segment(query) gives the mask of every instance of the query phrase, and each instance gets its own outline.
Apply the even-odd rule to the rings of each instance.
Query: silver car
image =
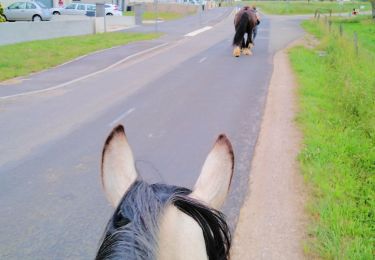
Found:
[[[52,19],[52,15],[50,10],[42,3],[34,1],[24,1],[20,2],[16,2],[7,7],[4,11],[4,15],[7,21],[47,21]]]
[[[76,3],[72,3],[63,8],[52,8],[51,10],[53,15],[85,15],[87,11],[91,11],[95,10],[95,4]]]
[[[95,14],[96,9],[96,5],[94,4],[80,3],[72,3],[63,8],[52,8],[51,11],[53,15],[84,15],[88,13],[89,12],[91,12]],[[105,4],[105,14],[109,16],[122,16],[122,12],[118,10],[118,6],[113,4]]]

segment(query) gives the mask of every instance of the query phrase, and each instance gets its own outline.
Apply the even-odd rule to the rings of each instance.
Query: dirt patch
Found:
[[[0,87],[3,86],[9,85],[13,85],[18,84],[23,82],[21,81],[25,80],[19,77],[15,78],[14,78],[3,81],[0,81]]]
[[[300,149],[301,135],[296,125],[295,120],[297,109],[297,100],[296,93],[297,85],[293,74],[288,56],[288,48],[302,41],[298,40],[287,48],[278,52],[274,57],[274,71],[272,76],[260,133],[257,144],[252,164],[249,186],[249,193],[241,210],[238,224],[234,237],[231,259],[301,259],[306,258],[303,253],[303,247],[302,242],[305,237],[306,223],[306,216],[304,211],[305,199],[305,189],[302,176],[299,172],[299,165],[296,158]]]
[[[303,45],[307,48],[310,49],[315,49],[320,43],[320,41],[314,36],[310,34],[306,34],[304,38],[302,38],[295,43],[296,44]]]

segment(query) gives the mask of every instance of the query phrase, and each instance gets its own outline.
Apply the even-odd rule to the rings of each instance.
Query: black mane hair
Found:
[[[170,204],[174,205],[181,211],[194,219],[201,226],[205,242],[207,255],[209,260],[224,260],[229,259],[229,253],[231,242],[231,236],[229,228],[222,213],[206,206],[196,200],[189,197],[191,190],[185,188],[163,184],[154,184],[150,185],[143,181],[136,181],[124,196],[107,225],[97,254],[96,259],[125,259],[129,260],[138,259],[147,260],[152,259],[156,259],[157,251],[157,235],[159,219],[162,214],[165,207]]]
[[[189,197],[185,196],[175,196],[173,199],[173,204],[180,210],[191,217],[199,224],[202,229],[205,242],[206,246],[206,250],[209,260],[224,260],[229,259],[229,252],[231,244],[231,236],[228,225],[225,220],[225,216],[221,212],[206,206]]]

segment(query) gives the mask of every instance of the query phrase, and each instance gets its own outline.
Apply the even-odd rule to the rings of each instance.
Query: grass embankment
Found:
[[[333,24],[336,25],[336,29],[341,22],[343,25],[343,31],[347,34],[353,36],[353,32],[357,32],[358,38],[361,43],[363,47],[367,49],[373,53],[375,53],[375,21],[368,16],[358,16],[352,19],[344,18],[340,18],[338,17],[333,20]]]
[[[123,33],[106,33],[102,34],[83,36],[67,37],[14,44],[10,45],[0,46],[0,82],[15,77],[22,76],[58,65],[78,57],[95,51],[125,44],[136,41],[147,40],[160,36],[157,34]]]
[[[329,34],[327,29],[320,24],[312,21],[307,21],[303,25],[306,30],[320,37],[321,43],[316,49],[308,49],[304,47],[297,47],[291,50],[290,57],[299,82],[300,111],[298,119],[304,134],[304,146],[299,157],[303,174],[312,187],[312,195],[308,208],[311,215],[310,238],[307,242],[305,250],[309,255],[321,257],[325,259],[373,259],[374,254],[375,232],[375,123],[375,52],[374,47],[366,49],[366,41],[371,42],[375,40],[375,33],[362,36],[361,32],[374,31],[374,22],[362,20],[356,23],[347,21],[344,25],[344,30],[357,30],[360,40],[368,37],[372,38],[361,42],[359,57],[355,53],[352,37],[339,37],[338,31]],[[316,50],[326,51],[326,56],[318,56]]]
[[[311,14],[315,13],[316,9],[320,8],[327,9],[332,9],[332,12],[336,13],[345,12],[349,13],[355,8],[359,9],[362,5],[365,9],[360,9],[360,12],[365,11],[371,10],[371,5],[367,2],[346,2],[345,1],[343,5],[339,5],[336,1],[332,2],[311,1],[309,4],[305,1],[245,1],[244,4],[250,5],[255,4],[263,12],[270,14],[279,14],[283,15],[300,14]]]
[[[142,15],[142,19],[145,20],[154,20],[159,19],[167,21],[170,20],[174,20],[179,19],[185,16],[185,15],[179,13],[171,12],[157,12],[159,13],[153,12],[144,12]],[[123,13],[126,16],[135,16],[134,11],[128,11]]]

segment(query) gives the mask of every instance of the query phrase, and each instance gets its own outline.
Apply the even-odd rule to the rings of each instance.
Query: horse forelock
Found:
[[[207,255],[209,259],[227,259],[229,255],[230,243],[230,232],[223,215],[220,212],[210,208],[189,197],[191,190],[180,187],[161,184],[154,184],[150,185],[142,181],[136,181],[124,196],[107,225],[96,259],[156,259],[158,254],[157,250],[158,244],[159,221],[162,216],[164,210],[168,205],[172,205],[184,213],[192,218],[198,223],[202,230],[206,246]]]
[[[156,231],[154,227],[157,223],[157,218],[162,206],[156,200],[152,190],[149,185],[141,181],[136,181],[129,189],[117,207],[112,217],[109,221],[105,230],[101,245],[98,251],[96,259],[153,259],[155,254],[155,236]]]

